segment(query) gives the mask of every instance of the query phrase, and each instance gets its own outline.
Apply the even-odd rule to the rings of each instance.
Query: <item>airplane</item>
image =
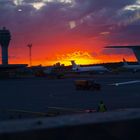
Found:
[[[132,49],[133,52],[139,64],[139,65],[128,65],[128,63],[124,60],[123,59],[124,63],[123,68],[126,68],[128,70],[133,70],[133,72],[135,72],[139,70],[140,70],[140,49],[140,45],[130,45],[132,46],[129,45],[127,46],[107,46],[104,48],[111,48],[118,49],[125,48]]]
[[[125,59],[123,57],[123,66],[122,67],[128,70],[133,70],[131,71],[136,72],[140,70],[140,64],[134,65],[129,65]]]
[[[100,73],[109,72],[109,70],[103,66],[94,66],[82,67],[76,64],[74,60],[71,61],[72,65],[72,70],[75,72],[96,72]]]

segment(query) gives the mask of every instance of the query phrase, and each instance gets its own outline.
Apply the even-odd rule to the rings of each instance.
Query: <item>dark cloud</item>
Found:
[[[23,3],[28,3],[39,2],[43,2],[43,0],[22,0]]]
[[[108,41],[108,43],[121,45],[122,44],[127,44],[127,45],[131,44],[135,45],[133,44],[138,44],[140,43],[139,39],[140,33],[140,25],[127,25],[129,26],[125,26],[118,28],[117,28],[112,32],[110,36],[106,36],[106,38]]]

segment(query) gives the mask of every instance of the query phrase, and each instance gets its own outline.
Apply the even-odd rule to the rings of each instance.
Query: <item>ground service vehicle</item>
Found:
[[[100,90],[101,89],[101,85],[92,80],[76,80],[75,82],[75,86],[76,90]]]

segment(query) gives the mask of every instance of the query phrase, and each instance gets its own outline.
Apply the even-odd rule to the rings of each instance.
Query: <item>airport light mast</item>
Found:
[[[2,48],[2,64],[4,65],[8,65],[8,47],[11,39],[11,35],[9,30],[7,30],[4,26],[1,30],[0,28],[0,44]]]
[[[32,44],[28,44],[27,46],[29,49],[29,55],[30,67],[32,66]]]

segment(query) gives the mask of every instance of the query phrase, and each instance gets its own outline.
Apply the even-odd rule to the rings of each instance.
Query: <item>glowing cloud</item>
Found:
[[[83,51],[76,51],[76,52],[64,54],[60,54],[56,56],[56,62],[58,62],[62,63],[66,65],[70,65],[70,61],[73,60],[74,60],[79,64],[92,64],[101,62],[102,61],[98,60],[92,56],[89,52]]]
[[[72,29],[76,27],[76,25],[75,21],[70,21],[69,23],[70,29]]]
[[[72,3],[72,0],[35,0],[34,2],[30,1],[18,0],[13,0],[13,1],[16,6],[21,5],[26,5],[24,4],[28,5],[26,4],[31,5],[37,10],[41,9],[43,6],[50,2],[54,2],[67,3]]]
[[[109,35],[111,33],[109,32],[102,32],[99,34],[104,35]]]
[[[135,22],[139,20],[140,20],[140,12],[136,12],[134,15],[130,16],[128,17],[130,18],[126,18],[125,20],[125,18],[117,24],[120,26],[126,26],[130,25]]]
[[[135,11],[136,10],[140,10],[140,0],[137,0],[135,4],[126,6],[124,9],[125,10]]]
[[[37,3],[32,3],[32,6],[38,10],[42,8],[42,7],[46,4],[42,2],[35,2]]]
[[[66,3],[70,3],[74,0],[41,0],[44,2],[62,2]]]
[[[23,0],[14,0],[14,4],[17,5],[21,5]]]

